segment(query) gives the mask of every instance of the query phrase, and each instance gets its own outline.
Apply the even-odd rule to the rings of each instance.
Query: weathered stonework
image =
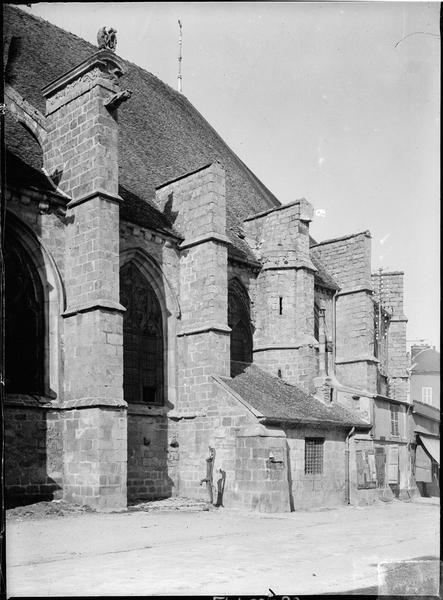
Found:
[[[398,491],[408,490],[406,427],[408,423],[406,355],[402,273],[383,273],[389,328],[386,354],[376,357],[374,348],[377,275],[371,277],[370,234],[365,232],[310,246],[309,226],[314,210],[304,198],[283,206],[271,197],[217,137],[218,151],[204,138],[207,125],[182,97],[176,98],[171,90],[145,89],[144,74],[126,64],[136,92],[127,105],[144,107],[134,122],[130,110],[119,126],[117,110],[132,94],[119,86],[124,62],[107,49],[95,53],[42,89],[46,104],[45,116],[14,89],[7,87],[7,111],[34,134],[40,145],[44,171],[38,174],[43,189],[16,181],[7,188],[7,237],[31,259],[21,266],[34,271],[29,278],[41,292],[40,320],[31,320],[43,339],[38,356],[42,373],[40,389],[6,396],[6,484],[11,504],[55,497],[105,510],[124,508],[128,502],[179,495],[207,499],[206,470],[210,451],[213,462],[213,504],[270,512],[375,501],[381,488],[363,488],[357,462],[377,445],[389,460],[391,479],[395,456],[399,457]],[[296,418],[285,405],[279,418],[267,418],[225,383],[231,377],[243,374],[251,361],[265,372],[271,387],[290,385],[303,414]],[[318,472],[308,472],[306,455],[307,441],[320,438],[322,451]],[[324,422],[315,411],[338,406],[348,409],[352,416]],[[197,146],[177,138],[188,121],[200,132]],[[391,403],[398,406],[402,435],[391,433]],[[124,185],[118,179],[141,154],[144,168],[129,173]],[[126,140],[146,123],[133,156]],[[163,94],[160,113],[150,114],[157,93]],[[179,162],[169,164],[170,150],[177,142]],[[278,399],[271,390],[263,402],[271,409]],[[381,364],[386,371],[386,389],[380,393]],[[150,164],[167,153],[167,168]],[[168,129],[172,108],[176,111],[174,128]],[[119,127],[128,127],[125,138],[119,135]],[[132,178],[140,180],[133,191]]]
[[[314,296],[314,276],[315,268],[309,257],[309,234],[308,225],[312,217],[312,207],[303,199],[277,209],[249,218],[245,222],[247,238],[263,265],[256,282],[256,299],[253,310],[255,327],[254,336],[254,361],[272,375],[279,375],[289,383],[298,383],[313,391],[312,380],[317,371],[316,342],[314,335],[314,313],[301,307],[313,306]]]

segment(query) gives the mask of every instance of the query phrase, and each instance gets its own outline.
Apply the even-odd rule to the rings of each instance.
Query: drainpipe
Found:
[[[336,315],[336,303],[337,297],[339,290],[336,290],[333,295],[332,308],[332,321],[333,319],[332,328],[332,370],[335,378],[336,372]]]
[[[354,425],[349,432],[346,438],[346,448],[345,452],[346,456],[345,461],[345,490],[346,494],[345,501],[346,499],[346,504],[350,505],[350,444],[349,446],[350,437],[355,433],[355,429]]]
[[[323,305],[319,309],[319,376],[322,377],[326,376],[325,351],[326,338],[325,335],[325,309]]]

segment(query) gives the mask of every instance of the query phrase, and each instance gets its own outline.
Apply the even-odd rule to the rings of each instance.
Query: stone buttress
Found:
[[[272,375],[281,377],[289,383],[302,385],[306,390],[313,391],[312,382],[317,372],[317,342],[314,337],[314,274],[316,270],[310,259],[309,252],[309,226],[313,213],[311,205],[305,200],[301,199],[289,204],[247,218],[244,222],[248,242],[257,254],[263,265],[257,280],[257,300],[255,309],[254,362]]]
[[[66,218],[65,256],[66,272],[65,282],[67,306],[64,315],[64,358],[65,380],[63,405],[64,413],[64,496],[66,500],[106,509],[126,506],[126,405],[123,398],[122,321],[123,308],[119,302],[119,205],[121,200],[118,194],[118,130],[116,108],[119,91],[118,81],[123,66],[110,50],[101,50],[45,88],[48,133],[44,146],[44,166],[63,192],[70,196]]]
[[[184,177],[157,188],[156,199],[160,207],[176,215],[174,225],[185,238],[180,247],[180,294],[181,324],[178,333],[178,377],[176,409],[167,416],[179,422],[180,458],[180,475],[177,484],[181,495],[193,495],[203,493],[203,489],[199,487],[199,479],[205,476],[205,462],[212,433],[212,421],[207,418],[208,408],[215,394],[215,384],[213,376],[230,376],[230,329],[227,323],[227,248],[229,241],[226,235],[226,202],[224,170],[219,163],[214,163]]]

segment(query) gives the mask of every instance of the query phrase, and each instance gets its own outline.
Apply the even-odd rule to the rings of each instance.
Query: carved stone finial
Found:
[[[120,105],[131,97],[132,93],[130,90],[124,90],[115,94],[106,100],[104,104],[108,109],[112,110],[117,109]]]
[[[117,31],[111,27],[105,27],[107,26],[101,28],[98,32],[97,37],[97,41],[99,49],[107,49],[115,52],[117,43],[116,35]]]

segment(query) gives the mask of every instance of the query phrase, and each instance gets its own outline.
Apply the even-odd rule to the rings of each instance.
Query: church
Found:
[[[114,31],[101,30],[97,47],[47,22],[8,5],[4,10],[6,180],[3,255],[5,270],[5,485],[8,506],[55,498],[104,510],[124,509],[131,502],[175,496],[206,499],[213,505],[279,513],[308,507],[368,504],[385,495],[408,498],[413,490],[409,436],[412,409],[409,401],[402,271],[371,273],[371,233],[364,231],[317,242],[309,233],[314,210],[304,197],[282,205],[229,147],[185,97],[148,72],[118,56]]]

